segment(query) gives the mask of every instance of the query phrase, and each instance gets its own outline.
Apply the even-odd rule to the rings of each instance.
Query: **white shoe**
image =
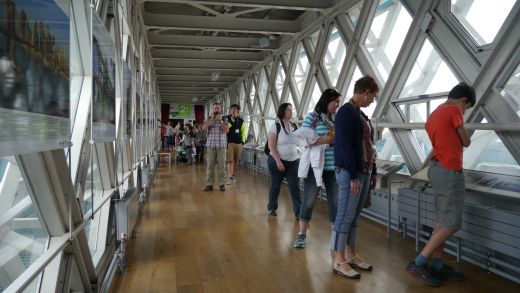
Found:
[[[235,182],[234,181],[233,177],[229,177],[228,182],[225,184],[230,185],[231,185]]]

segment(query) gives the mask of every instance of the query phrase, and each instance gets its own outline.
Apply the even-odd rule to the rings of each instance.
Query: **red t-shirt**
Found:
[[[463,113],[459,106],[442,104],[435,110],[431,114],[426,122],[425,127],[433,146],[433,156],[437,157],[442,166],[451,170],[462,170],[463,152],[463,147],[457,128],[464,124]]]

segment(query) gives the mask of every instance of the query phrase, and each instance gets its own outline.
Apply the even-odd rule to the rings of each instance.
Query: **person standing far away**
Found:
[[[278,107],[277,114],[279,121],[272,125],[268,131],[268,146],[270,153],[267,160],[270,177],[269,201],[267,208],[270,216],[277,216],[278,199],[283,179],[286,178],[288,184],[292,202],[294,215],[298,219],[301,206],[301,202],[298,173],[299,161],[297,149],[297,145],[291,139],[290,134],[297,129],[296,123],[291,122],[293,111],[293,106],[289,103],[283,103]]]
[[[301,174],[300,170],[304,170],[308,163],[301,159],[300,160],[298,175],[304,178],[304,195],[299,217],[299,232],[297,238],[294,243],[294,248],[306,248],[306,233],[309,227],[316,200],[320,191],[322,181],[325,186],[328,206],[329,222],[332,227],[336,217],[338,198],[338,186],[336,180],[334,168],[334,134],[335,128],[334,115],[339,106],[341,94],[336,89],[326,89],[322,94],[315,107],[314,111],[308,114],[305,118],[299,131],[311,130],[320,138],[308,146],[311,153],[313,149],[324,150],[319,152],[319,161],[323,163],[323,167],[314,169],[311,166],[306,174]],[[315,176],[315,172],[320,174]]]
[[[353,269],[372,271],[372,265],[365,263],[363,259],[357,255],[356,246],[356,239],[358,227],[358,218],[364,206],[369,190],[375,188],[377,177],[375,161],[376,157],[373,138],[374,131],[368,117],[362,112],[361,108],[368,107],[377,97],[379,88],[373,77],[365,76],[356,81],[352,98],[339,109],[336,116],[336,124],[334,158],[336,180],[339,188],[338,197],[338,209],[331,237],[330,248],[333,253],[333,272],[343,277],[353,279],[358,279],[362,276]]]
[[[239,116],[240,110],[240,106],[234,103],[230,108],[231,114],[227,116],[229,131],[227,134],[227,140],[228,144],[227,149],[227,158],[229,179],[227,184],[229,185],[238,182],[235,175],[243,148],[243,144],[245,143],[247,135],[245,121]]]
[[[215,167],[217,168],[218,182],[220,191],[225,191],[225,161],[227,142],[227,137],[226,135],[229,131],[228,122],[226,117],[222,117],[221,110],[221,106],[219,102],[213,102],[213,109],[212,113],[206,122],[203,124],[202,129],[208,131],[206,144],[207,152],[207,167],[206,186],[203,191],[212,191],[215,177]]]
[[[172,151],[171,150],[170,148],[173,143],[174,128],[171,125],[171,121],[168,121],[166,127],[165,133],[166,149],[167,147],[168,151]]]
[[[442,280],[460,281],[464,279],[464,274],[455,270],[443,262],[442,257],[445,242],[460,229],[462,222],[463,209],[465,197],[465,180],[463,172],[463,147],[468,147],[471,143],[469,135],[464,126],[464,112],[476,104],[475,90],[466,83],[461,82],[451,89],[446,102],[438,107],[431,113],[426,122],[425,127],[433,147],[430,166],[428,170],[428,176],[435,197],[436,223],[432,234],[427,243],[418,256],[407,265],[406,271],[426,284],[435,287],[440,286]],[[431,268],[428,267],[428,258],[432,258]]]

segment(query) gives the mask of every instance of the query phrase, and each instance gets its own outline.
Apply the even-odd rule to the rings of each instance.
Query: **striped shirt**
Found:
[[[227,136],[222,129],[219,122],[213,122],[208,128],[208,133],[207,137],[206,146],[207,148],[216,149],[223,149],[227,148]]]
[[[318,121],[317,122],[315,130],[317,134],[321,137],[327,135],[330,129],[319,117],[315,112],[310,112],[305,118],[302,124],[302,127],[314,128],[311,126],[314,120]],[[334,162],[334,149],[332,144],[325,151],[325,159],[324,170],[328,171],[332,171],[335,169]]]

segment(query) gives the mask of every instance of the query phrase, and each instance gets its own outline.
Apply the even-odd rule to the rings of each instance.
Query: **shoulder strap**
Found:
[[[292,122],[291,122],[291,124],[295,130],[299,128],[297,126],[296,123]]]
[[[275,123],[277,130],[277,136],[278,136],[281,130],[281,124],[277,122]]]

